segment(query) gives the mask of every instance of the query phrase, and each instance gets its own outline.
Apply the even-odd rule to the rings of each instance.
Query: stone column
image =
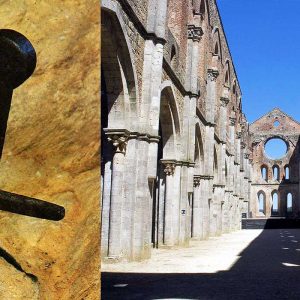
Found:
[[[108,140],[112,143],[115,148],[112,164],[112,175],[111,192],[110,215],[109,233],[108,250],[108,256],[111,258],[116,258],[120,257],[122,253],[121,240],[122,209],[123,205],[123,197],[124,199],[123,190],[124,162],[126,147],[129,135],[129,132],[125,130],[121,131],[106,131],[106,135],[108,136]]]
[[[193,205],[192,226],[192,237],[196,239],[201,239],[203,234],[203,205],[201,197],[201,187],[200,189],[201,183],[201,179],[200,175],[194,175],[193,183],[194,185],[194,201]]]
[[[212,204],[212,194],[211,185],[213,178],[212,176],[204,176],[206,175],[202,176],[201,177],[200,187],[201,205],[203,209],[203,220],[202,224],[203,228],[202,239],[207,239],[209,235],[210,229],[210,207]]]
[[[211,236],[215,236],[217,235],[218,227],[218,222],[217,218],[219,213],[219,201],[218,189],[217,189],[214,184],[213,191],[213,197],[211,201],[210,202],[210,209],[209,228],[209,235]]]
[[[230,230],[230,191],[226,190],[225,189],[224,206],[223,204],[224,210],[222,224],[223,233],[228,233]]]
[[[234,117],[230,117],[229,120],[230,120],[229,133],[230,147],[230,151],[229,151],[231,155],[235,155],[235,130],[236,118]]]
[[[219,139],[220,137],[221,142],[226,143],[227,139],[227,106],[229,102],[229,99],[226,97],[221,97],[220,100],[221,104],[220,109],[220,134]]]
[[[173,211],[174,195],[173,190],[174,186],[173,183],[174,179],[173,178],[175,170],[176,164],[177,163],[173,160],[161,160],[161,161],[164,166],[164,172],[166,176],[165,191],[165,207],[164,228],[164,244],[168,246],[170,246],[174,245],[174,238],[173,229],[174,231],[173,222]]]
[[[186,110],[188,114],[184,117],[188,122],[188,126],[189,128],[187,136],[187,159],[193,162],[194,156],[194,152],[195,140],[194,142],[195,134],[195,117],[196,105],[197,99],[199,95],[198,76],[199,60],[199,44],[201,40],[203,33],[202,28],[194,25],[188,25],[187,35],[188,39],[188,44],[186,74],[187,77],[185,86],[186,90],[190,92],[189,101],[185,101],[189,104],[189,109]]]
[[[219,74],[219,71],[215,68],[209,68],[207,72],[207,94],[205,106],[206,116],[206,121],[209,123],[215,124],[215,117],[216,97],[216,81]]]

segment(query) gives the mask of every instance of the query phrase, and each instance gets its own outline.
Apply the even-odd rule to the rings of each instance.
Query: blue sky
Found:
[[[254,121],[275,107],[279,107],[285,112],[300,122],[300,20],[299,16],[300,10],[300,0],[217,0],[223,24],[235,66],[242,91],[242,102],[243,110],[247,118],[250,123]]]

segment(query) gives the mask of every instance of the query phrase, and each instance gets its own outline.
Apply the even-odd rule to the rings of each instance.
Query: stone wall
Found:
[[[253,175],[251,209],[253,216],[269,217],[272,213],[271,211],[272,205],[272,193],[278,192],[279,209],[278,216],[287,216],[286,207],[287,199],[287,194],[291,192],[293,199],[293,211],[289,216],[295,217],[299,215],[299,204],[297,200],[299,196],[299,146],[300,124],[278,108],[275,108],[250,125],[251,143],[252,150],[251,157],[253,161]],[[268,157],[265,150],[265,144],[273,138],[280,138],[287,146],[287,151],[282,157],[274,158]],[[258,199],[260,192],[264,192],[266,199],[266,210],[263,216],[258,212]],[[278,167],[278,178],[274,178],[274,167]],[[266,178],[263,178],[262,171],[264,167],[266,171]],[[286,176],[286,167],[289,167],[289,177]]]
[[[148,7],[146,20],[136,9],[137,1],[115,0],[102,0],[104,23],[119,24],[108,34],[109,26],[103,26],[103,47],[102,66],[104,83],[101,88],[103,109],[103,137],[102,158],[103,203],[102,218],[102,250],[103,260],[108,263],[123,260],[139,260],[151,257],[151,247],[186,246],[191,238],[204,239],[240,228],[241,213],[247,210],[250,193],[249,128],[241,107],[241,92],[215,0],[188,1],[184,0],[149,0],[143,7]],[[132,94],[133,89],[140,91],[138,105],[134,101]],[[127,56],[123,52],[116,49],[127,49]]]
[[[13,29],[25,35],[32,42],[37,54],[37,66],[33,75],[22,85],[14,91],[8,125],[3,155],[0,165],[0,188],[12,192],[49,201],[64,206],[66,211],[65,217],[62,221],[54,222],[4,212],[0,212],[0,262],[1,266],[0,285],[0,299],[98,299],[100,287],[99,260],[99,181],[99,68],[99,1],[84,1],[80,0],[52,1],[17,0],[0,2],[0,27]],[[4,259],[8,255],[14,258],[15,265]]]

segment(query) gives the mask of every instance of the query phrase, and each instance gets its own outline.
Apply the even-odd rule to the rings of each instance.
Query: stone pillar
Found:
[[[115,148],[112,164],[112,173],[111,192],[110,215],[109,233],[108,250],[108,256],[111,258],[116,258],[120,257],[122,253],[121,240],[122,209],[123,205],[123,197],[124,199],[123,191],[124,161],[126,149],[129,134],[126,130],[117,132],[115,131],[107,131],[106,134],[108,136],[108,140],[112,143]]]
[[[229,151],[231,155],[235,155],[235,129],[236,119],[235,117],[231,117],[229,118],[230,120],[229,133],[230,147],[230,151]]]
[[[174,235],[173,230],[174,232],[173,221],[173,213],[174,199],[174,195],[173,191],[174,185],[173,186],[174,179],[173,177],[175,172],[176,162],[171,160],[161,160],[161,161],[164,166],[164,172],[166,176],[165,191],[165,207],[164,228],[164,244],[168,246],[173,246],[174,244]]]
[[[220,137],[221,142],[226,143],[227,141],[227,106],[229,102],[229,99],[226,97],[221,97],[220,100],[221,104],[220,109],[220,127],[219,125],[220,130],[220,134],[219,139]]]
[[[190,92],[189,101],[185,101],[185,103],[188,103],[189,109],[186,110],[187,114],[184,118],[188,123],[188,132],[186,141],[187,145],[187,159],[193,162],[194,156],[194,152],[195,140],[194,142],[195,134],[195,115],[196,105],[197,99],[199,95],[198,79],[199,57],[199,45],[201,38],[203,34],[202,28],[194,25],[188,25],[187,35],[188,39],[187,63],[186,70],[186,82],[185,86],[186,90]]]
[[[201,188],[202,187],[203,183],[203,181],[201,185],[201,179],[200,175],[194,175],[193,183],[194,185],[194,200],[193,207],[192,228],[192,237],[196,239],[201,239],[203,235],[203,205],[201,195]]]
[[[207,93],[205,106],[206,116],[206,121],[209,123],[215,124],[215,116],[216,96],[216,81],[219,74],[219,71],[215,68],[210,68],[209,70],[208,68],[207,79]]]
[[[213,178],[212,176],[201,176],[200,188],[201,204],[201,205],[203,209],[203,223],[202,221],[203,227],[203,232],[202,237],[203,239],[207,239],[209,235],[210,229],[210,207],[212,204],[212,194],[211,185]]]
[[[224,203],[223,208],[224,208],[222,224],[223,233],[227,233],[230,232],[230,191],[226,190],[225,191]]]

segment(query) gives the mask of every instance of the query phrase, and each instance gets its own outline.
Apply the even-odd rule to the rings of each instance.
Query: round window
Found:
[[[274,121],[273,125],[275,126],[273,127],[278,127],[280,124],[280,122],[276,120],[277,121]]]
[[[284,141],[280,138],[273,138],[269,140],[268,140],[266,144],[265,145],[265,152],[268,157],[272,159],[279,159],[283,157],[287,152],[287,145],[285,141]]]

